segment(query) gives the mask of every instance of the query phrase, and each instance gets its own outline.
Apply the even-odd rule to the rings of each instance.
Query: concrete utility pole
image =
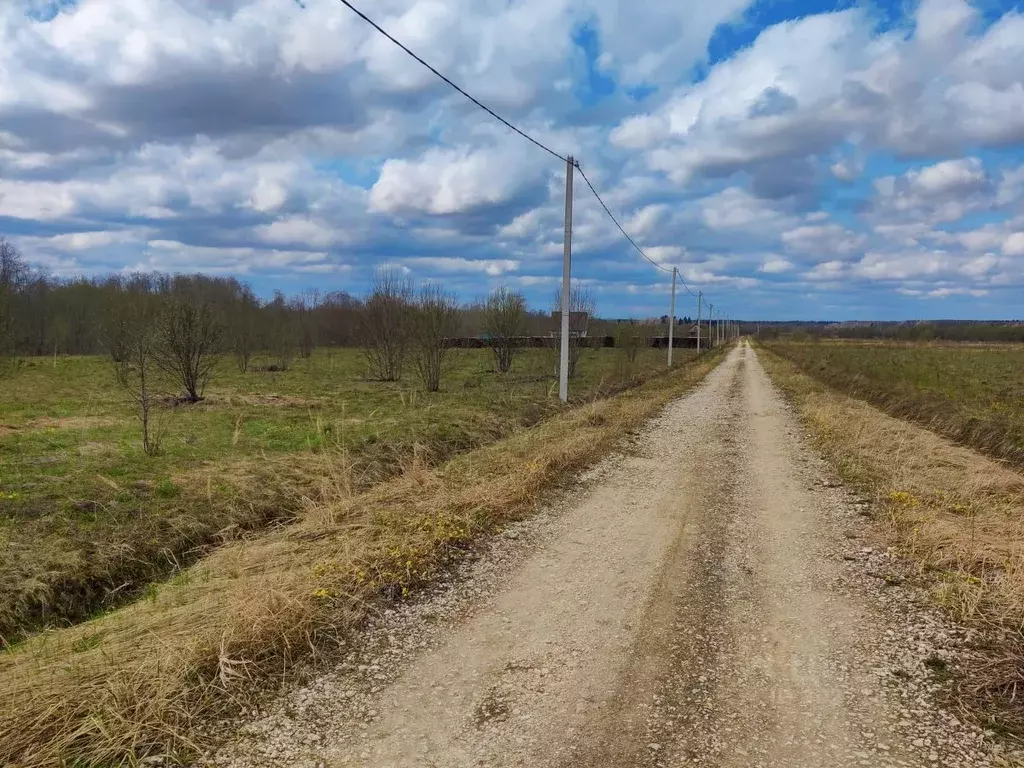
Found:
[[[715,344],[714,329],[714,305],[710,303],[708,304],[709,310],[709,328],[708,333],[709,349],[713,348]]]
[[[674,338],[675,310],[676,292],[676,282],[677,270],[673,266],[672,277],[672,283],[671,304],[668,335],[668,354],[667,365],[670,369],[672,365]]]
[[[561,336],[559,382],[559,393],[560,399],[563,403],[567,402],[568,396],[569,338],[570,326],[571,258],[572,223],[573,211],[573,190],[574,160],[570,155],[567,159],[566,177],[565,218],[561,307]]]
[[[700,354],[701,348],[701,321],[702,291],[698,291],[698,301],[697,328],[697,353]]]

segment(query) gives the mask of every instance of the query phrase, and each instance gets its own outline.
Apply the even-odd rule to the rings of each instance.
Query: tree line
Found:
[[[277,291],[270,301],[261,301],[247,284],[235,278],[200,275],[167,275],[156,273],[110,274],[96,277],[56,278],[41,269],[30,266],[11,243],[0,238],[0,355],[32,356],[65,354],[76,355],[104,354],[109,350],[111,323],[117,323],[117,315],[142,302],[152,302],[168,297],[188,297],[192,302],[209,307],[224,332],[223,345],[238,353],[243,369],[256,350],[274,352],[285,365],[296,355],[309,356],[317,345],[351,345],[360,302],[346,292],[319,293],[313,290],[290,298]]]
[[[999,321],[947,320],[924,321],[822,322],[743,323],[743,330],[748,333],[759,333],[761,338],[824,338],[903,341],[963,341],[1024,343],[1024,322],[1013,320]]]
[[[296,357],[309,358],[319,346],[358,346],[364,350],[369,378],[396,382],[411,367],[430,391],[438,389],[450,338],[464,336],[484,337],[493,353],[496,371],[507,373],[521,350],[516,340],[524,336],[549,336],[555,325],[550,313],[530,311],[523,294],[503,287],[476,303],[464,305],[433,282],[418,289],[397,271],[378,271],[367,295],[361,299],[344,292],[321,293],[313,289],[288,298],[278,290],[270,300],[261,300],[249,285],[233,277],[147,273],[115,273],[94,277],[58,278],[30,265],[10,242],[0,238],[0,359],[18,356],[111,354],[122,380],[132,371],[138,377],[156,367],[180,383],[182,401],[198,402],[217,360],[230,355],[241,372],[247,372],[258,355],[263,370],[286,371]],[[572,292],[572,343],[570,366],[573,373],[582,347],[576,342],[595,313],[593,294],[577,285]]]
[[[307,291],[288,298],[278,290],[269,301],[260,299],[249,285],[235,278],[197,274],[117,273],[94,277],[58,278],[28,264],[12,243],[0,238],[0,375],[12,357],[108,354],[119,382],[133,402],[142,425],[143,447],[148,454],[159,451],[159,428],[153,424],[154,407],[163,404],[179,406],[200,402],[217,366],[227,357],[245,374],[255,365],[267,372],[287,371],[296,358],[310,358],[318,346],[358,346],[363,350],[367,378],[388,382],[400,381],[411,370],[427,391],[438,391],[455,338],[470,336],[482,340],[491,353],[495,371],[507,375],[524,349],[524,337],[541,338],[552,352],[552,374],[556,369],[559,322],[553,312],[530,311],[523,293],[501,286],[479,301],[464,305],[435,282],[417,287],[397,270],[378,270],[367,294],[361,299],[344,292]],[[668,317],[647,321],[597,321],[594,295],[584,286],[574,285],[570,297],[569,376],[574,377],[589,334],[613,336],[629,376],[640,350],[651,345],[651,337],[666,334]],[[560,292],[551,297],[554,311],[560,306]]]

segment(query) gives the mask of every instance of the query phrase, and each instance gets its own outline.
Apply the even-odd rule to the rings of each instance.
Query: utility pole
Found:
[[[702,322],[701,317],[702,291],[698,291],[698,303],[697,328],[697,353],[699,357],[701,350],[701,324]]]
[[[559,394],[561,402],[565,403],[568,399],[569,334],[570,330],[571,254],[573,203],[573,188],[574,158],[570,155],[567,159],[566,175],[565,218],[561,307],[561,334],[559,384]]]
[[[668,335],[668,354],[667,365],[670,369],[672,365],[674,339],[675,309],[676,293],[676,282],[677,270],[673,266],[672,277],[672,283],[671,304]]]
[[[708,304],[709,310],[709,326],[708,333],[709,349],[713,349],[715,344],[714,329],[714,305],[710,303]]]

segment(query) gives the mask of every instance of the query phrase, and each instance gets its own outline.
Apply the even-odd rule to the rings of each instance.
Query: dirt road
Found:
[[[998,747],[935,703],[945,672],[965,637],[924,608],[919,594],[890,575],[899,564],[861,539],[867,525],[854,498],[828,480],[825,468],[803,443],[795,420],[769,382],[752,348],[736,348],[699,389],[668,407],[626,453],[606,459],[574,492],[538,519],[514,528],[494,543],[490,552],[430,598],[379,618],[367,640],[336,672],[284,697],[271,712],[249,724],[217,762],[224,765],[397,766],[761,766],[768,767],[1001,765]]]

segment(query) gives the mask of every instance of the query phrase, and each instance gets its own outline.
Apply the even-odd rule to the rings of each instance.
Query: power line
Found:
[[[654,266],[663,271],[671,274],[676,268],[671,269],[657,262],[647,255],[625,230],[603,200],[581,167],[577,162],[576,167],[582,177],[595,197],[609,217],[627,240],[640,255]],[[692,296],[695,295],[680,275],[679,280],[688,293]]]
[[[569,159],[528,134],[481,102],[428,63],[355,6],[348,0],[338,0],[345,6],[387,39],[471,102],[513,131],[564,163],[568,163]],[[661,271],[668,273],[679,273],[675,267],[670,269],[650,258],[625,230],[603,200],[578,163],[574,161],[575,166],[606,213],[627,240],[642,257]],[[696,296],[680,275],[679,280],[689,295]]]
[[[339,0],[339,1],[394,44],[474,104],[482,109],[516,133],[565,163],[568,162],[567,158],[545,145],[522,130],[475,98],[390,34],[374,21],[347,0]]]

